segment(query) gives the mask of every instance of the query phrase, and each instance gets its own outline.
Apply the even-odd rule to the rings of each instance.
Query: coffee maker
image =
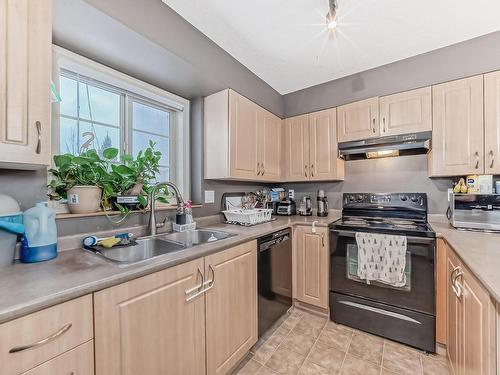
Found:
[[[324,190],[318,190],[317,197],[317,216],[321,217],[325,217],[328,216],[328,200],[325,194]]]
[[[311,216],[312,214],[312,209],[311,200],[310,196],[304,196],[301,201],[299,209],[299,215],[304,216]]]
[[[294,191],[295,190],[291,189],[288,192],[288,197],[285,201],[280,201],[277,208],[277,215],[291,216],[296,214],[296,204],[294,200]]]

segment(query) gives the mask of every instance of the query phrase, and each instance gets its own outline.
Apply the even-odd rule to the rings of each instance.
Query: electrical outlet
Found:
[[[215,193],[212,189],[211,191],[205,191],[204,194],[205,195],[204,200],[205,202],[203,203],[215,203]]]

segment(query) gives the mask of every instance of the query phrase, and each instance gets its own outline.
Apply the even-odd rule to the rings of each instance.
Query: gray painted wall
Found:
[[[447,207],[447,189],[452,186],[452,179],[431,179],[427,177],[427,155],[421,155],[410,156],[366,160],[350,161],[345,163],[345,181],[341,182],[299,183],[284,184],[283,187],[295,189],[297,203],[305,195],[310,195],[313,201],[313,208],[316,208],[317,189],[322,189],[326,191],[331,209],[340,209],[342,202],[342,192],[414,192],[427,193],[430,213],[437,214],[444,214]]]
[[[484,36],[433,51],[363,72],[291,93],[284,96],[284,105],[285,117],[288,117],[324,109],[375,96],[381,96],[448,81],[500,69],[500,32],[496,32]]]
[[[189,99],[208,95],[229,87],[237,91],[279,116],[283,118],[283,103],[281,95],[221,48],[196,29],[160,0],[64,0],[53,0],[53,39],[56,44],[149,83]]]

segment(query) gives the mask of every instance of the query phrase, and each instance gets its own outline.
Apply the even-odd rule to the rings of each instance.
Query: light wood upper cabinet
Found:
[[[281,145],[282,120],[243,96],[230,89],[227,89],[206,97],[204,103],[204,147],[205,179],[226,179],[280,182],[282,154]]]
[[[342,180],[344,177],[344,166],[343,161],[338,156],[338,152],[336,132],[336,108],[331,109],[285,119],[285,145],[286,181],[334,180]]]
[[[429,176],[447,176],[483,173],[484,169],[483,126],[483,76],[481,75],[433,86],[433,126],[432,149],[429,156]]]
[[[229,93],[229,133],[230,137],[229,154],[230,177],[245,178],[251,179],[255,178],[260,168],[258,156],[258,133],[259,107],[254,103],[248,99],[230,90]],[[212,150],[218,152],[218,150]]]
[[[432,122],[431,87],[423,88],[404,92],[382,97],[379,98],[380,122],[380,136],[386,136],[426,131],[432,131]]]
[[[310,174],[310,180],[318,180],[343,179],[344,175],[344,171],[343,160],[338,157],[336,114],[336,109],[334,108],[309,114],[309,138]]]
[[[484,75],[484,98],[485,134],[484,138],[485,150],[485,174],[500,174],[500,71],[498,71]]]
[[[299,226],[295,229],[294,236],[294,262],[295,278],[294,282],[296,286],[295,299],[324,309],[328,309],[328,273],[329,269],[328,232],[328,228],[318,228],[316,233],[311,233],[311,227],[307,226]]]
[[[280,118],[261,108],[259,110],[259,120],[258,143],[259,147],[258,154],[258,169],[257,174],[262,180],[273,181],[279,181],[281,177],[282,149],[282,133],[283,129],[282,122]]]
[[[205,306],[203,294],[189,301],[186,292],[201,284],[204,267],[204,259],[200,258],[123,284],[94,293],[95,313],[95,341],[96,375],[107,375],[205,374]]]
[[[338,142],[343,142],[377,137],[380,135],[379,128],[379,110],[378,97],[371,98],[337,107]]]
[[[207,374],[227,374],[231,368],[237,364],[257,341],[258,328],[257,319],[257,275],[256,242],[252,241],[227,250],[205,257],[207,279],[213,280],[213,287],[206,294],[206,322]],[[189,373],[187,372],[171,372],[175,373]]]
[[[50,107],[51,43],[52,24],[51,19],[52,4],[50,0],[0,0],[0,77],[0,145],[0,165],[5,168],[13,168],[30,169],[50,164],[51,153],[50,146]]]
[[[452,249],[448,248],[448,259],[447,263],[448,271],[448,325],[447,348],[452,374],[457,375],[496,375],[496,323],[495,306],[488,293],[467,268],[461,262]]]
[[[302,115],[294,117],[285,120],[285,151],[286,173],[286,181],[309,181],[309,120],[308,115]]]

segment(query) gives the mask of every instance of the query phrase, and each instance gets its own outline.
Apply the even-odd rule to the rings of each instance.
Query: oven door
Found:
[[[435,238],[421,237],[407,237],[406,280],[406,285],[398,287],[373,282],[369,284],[357,276],[357,249],[355,234],[357,232],[332,229],[330,233],[330,291],[366,299],[381,303],[429,314],[435,314]]]

